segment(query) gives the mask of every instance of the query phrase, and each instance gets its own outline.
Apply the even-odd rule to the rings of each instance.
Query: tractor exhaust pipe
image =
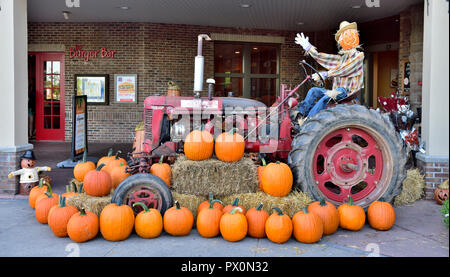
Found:
[[[204,34],[200,34],[198,37],[198,42],[197,55],[195,58],[194,80],[194,97],[199,98],[200,94],[203,89],[204,64],[204,58],[202,55],[202,45],[203,39],[210,41],[211,39],[208,35]]]

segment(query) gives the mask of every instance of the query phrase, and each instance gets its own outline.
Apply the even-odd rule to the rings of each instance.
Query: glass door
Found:
[[[64,141],[64,123],[65,119],[64,108],[64,53],[36,53],[36,78],[37,82],[36,89],[36,140]]]

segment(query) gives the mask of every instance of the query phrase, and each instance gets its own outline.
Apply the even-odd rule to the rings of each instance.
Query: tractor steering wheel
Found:
[[[307,76],[310,76],[309,81],[312,85],[313,86],[317,86],[321,88],[322,88],[325,86],[325,82],[318,70],[317,70],[309,64],[304,60],[303,60],[299,62],[300,71],[303,73],[305,78],[307,78]],[[311,77],[313,73],[317,73],[319,75],[320,79],[318,82],[314,81]],[[310,74],[309,75],[310,72],[308,71],[314,71]]]

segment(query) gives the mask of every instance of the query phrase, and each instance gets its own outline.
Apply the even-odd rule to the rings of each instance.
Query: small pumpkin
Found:
[[[373,201],[369,206],[367,213],[367,219],[371,227],[377,230],[383,231],[391,229],[395,223],[395,213],[394,209],[390,203],[382,201]]]
[[[315,213],[309,212],[307,208],[303,208],[303,211],[300,211],[295,214],[292,219],[293,227],[293,234],[297,241],[304,243],[314,243],[318,241],[322,238],[324,226],[322,219]]]
[[[50,210],[53,206],[58,205],[58,195],[52,192],[51,186],[48,186],[48,191],[46,192],[42,195],[38,197],[36,201],[35,212],[35,216],[38,222],[42,223],[43,224],[47,224],[48,222],[48,215]]]
[[[163,218],[163,222],[164,230],[168,233],[173,236],[185,236],[189,234],[192,229],[194,220],[193,215],[191,211],[185,207],[182,207],[178,201],[175,201],[175,206],[168,209],[165,213]]]
[[[256,208],[251,208],[247,211],[246,216],[248,224],[248,235],[255,238],[263,238],[266,236],[265,229],[265,224],[269,216],[269,215],[266,211],[262,210],[263,204],[264,203],[260,203]]]
[[[92,239],[96,237],[98,233],[99,229],[99,220],[96,214],[92,213],[92,212],[81,209],[81,211],[72,215],[67,224],[67,232],[70,239],[76,242],[81,243]]]
[[[100,164],[97,168],[88,172],[85,177],[83,185],[84,189],[87,195],[99,197],[108,195],[110,193],[112,186],[112,182],[111,177],[109,173],[101,170],[104,166],[104,164]]]
[[[202,209],[200,213],[198,213],[196,221],[196,226],[197,230],[202,237],[209,238],[214,237],[218,235],[220,231],[220,220],[223,214],[221,209],[214,208],[214,203],[221,203],[221,200],[209,200],[209,207]]]
[[[122,166],[120,165],[123,164],[127,164],[126,160],[118,156],[122,152],[120,150],[116,152],[116,154],[113,159],[108,160],[104,167],[100,170],[108,171],[107,172],[111,175],[112,170],[116,167]]]
[[[240,207],[236,207],[228,212],[223,214],[220,220],[220,224],[219,226],[220,232],[223,238],[228,241],[233,242],[239,241],[243,239],[247,235],[248,227],[248,223],[243,211]]]
[[[30,192],[28,198],[29,203],[30,207],[34,209],[37,197],[45,193],[48,189],[46,181],[42,178],[41,178],[39,182],[38,186],[33,187]]]
[[[214,147],[214,139],[210,132],[203,130],[194,130],[188,134],[185,139],[184,146],[184,152],[187,158],[191,160],[197,161],[209,159],[212,156]]]
[[[78,195],[78,193],[76,191],[76,184],[73,182],[71,182],[71,185],[67,185],[66,188],[66,192],[61,195],[67,199],[65,200],[67,200],[72,197],[76,195]]]
[[[323,198],[319,200],[321,201],[316,201],[310,204],[307,208],[309,212],[318,215],[321,219],[323,223],[323,234],[328,235],[332,234],[336,232],[339,226],[339,214],[335,206]]]
[[[116,205],[116,203],[111,203],[106,206],[102,211],[100,215],[100,231],[102,235],[106,240],[113,241],[120,241],[124,240],[129,237],[133,229],[135,220],[134,213],[131,207],[127,205]]]
[[[287,242],[290,238],[292,234],[293,229],[293,225],[291,220],[288,215],[282,213],[281,209],[277,207],[271,207],[276,211],[270,215],[266,221],[265,226],[265,231],[268,239],[273,242],[281,244]]]
[[[95,164],[91,161],[87,161],[87,153],[85,150],[84,152],[82,161],[76,164],[73,170],[74,178],[80,182],[83,182],[84,177],[89,171],[94,169],[96,168]]]
[[[158,210],[153,208],[149,209],[146,205],[141,202],[137,202],[133,204],[133,207],[137,206],[141,206],[144,210],[138,213],[135,219],[135,230],[138,236],[146,239],[155,238],[159,236],[162,232],[163,228],[163,220],[161,214]]]
[[[236,197],[231,205],[230,204],[226,205],[223,209],[223,213],[227,213],[231,211],[232,209],[236,207],[240,207],[242,209],[237,211],[238,212],[242,212],[245,216],[246,210],[242,205],[239,205],[239,199],[240,198]]]
[[[106,165],[107,165],[107,163],[111,160],[115,158],[115,156],[113,156],[113,150],[111,147],[108,151],[107,156],[104,156],[99,159],[96,165],[97,168],[101,163],[102,165],[102,163]]]
[[[257,167],[257,171],[259,186],[259,190],[262,191],[263,189],[261,179],[262,179],[262,175],[263,171],[267,164],[266,163],[265,159],[263,158],[261,158],[262,165]]]
[[[112,184],[112,188],[116,189],[118,185],[123,181],[130,176],[131,176],[131,174],[126,172],[126,171],[128,167],[126,164],[121,163],[121,165],[113,168],[111,171],[111,175],[110,173]]]
[[[268,194],[272,196],[282,197],[288,195],[292,189],[293,181],[293,175],[288,165],[284,163],[278,161],[275,163],[269,163],[265,168],[262,174],[261,180],[263,191]]]
[[[349,194],[349,202],[341,205],[338,208],[340,227],[347,230],[356,231],[361,230],[364,225],[366,216],[364,211],[362,207],[353,204],[353,199]]]
[[[44,186],[48,187],[47,188],[47,192],[53,197],[56,198],[56,202],[57,202],[58,196],[58,194],[54,193],[51,188],[50,184],[48,182],[44,181]],[[35,209],[37,204],[37,203],[43,199],[49,198],[49,195],[45,193],[43,193],[39,195],[36,197],[35,205]]]
[[[166,163],[163,163],[163,160],[164,156],[161,156],[158,163],[153,163],[150,169],[150,174],[152,174],[162,179],[169,187],[170,189],[171,185],[171,178],[172,174],[170,165]]]
[[[448,179],[445,181],[436,188],[434,192],[434,198],[436,202],[440,205],[442,205],[445,200],[449,198],[449,190]]]
[[[241,160],[244,154],[245,147],[245,143],[244,139],[241,135],[237,133],[235,127],[228,132],[221,133],[215,140],[215,153],[218,159],[225,162],[235,162]]]
[[[61,195],[59,198],[58,205],[52,207],[49,212],[48,217],[48,224],[55,236],[60,237],[67,237],[67,226],[68,222],[72,216],[78,212],[76,207],[70,205],[66,205],[66,198]]]
[[[199,213],[199,212],[205,208],[207,208],[210,206],[210,202],[214,200],[213,195],[210,191],[208,200],[201,202],[197,208],[197,217]],[[213,203],[213,207],[214,209],[218,209],[222,211],[224,207],[223,203],[221,201],[217,201]]]

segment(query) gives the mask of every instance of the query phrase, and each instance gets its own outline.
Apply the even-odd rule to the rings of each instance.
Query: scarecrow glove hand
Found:
[[[9,180],[10,179],[14,176],[12,173],[9,173],[8,176]]]
[[[295,39],[295,43],[301,45],[305,51],[309,51],[312,46],[310,42],[309,43],[309,38],[304,35],[303,33],[299,34],[297,32],[297,35]]]
[[[334,100],[336,100],[337,96],[342,92],[335,90],[327,90],[325,94]]]

